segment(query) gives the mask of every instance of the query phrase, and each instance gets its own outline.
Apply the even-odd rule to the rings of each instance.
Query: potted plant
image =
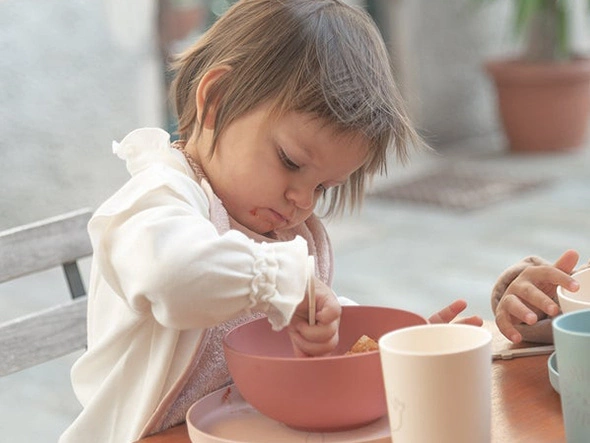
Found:
[[[522,152],[572,150],[581,147],[585,141],[590,115],[590,59],[574,52],[571,42],[572,15],[569,10],[574,0],[513,0],[515,11],[514,31],[517,36],[524,37],[523,51],[516,57],[488,61],[484,67],[496,86],[499,115],[511,150]],[[477,0],[482,4],[496,0]]]

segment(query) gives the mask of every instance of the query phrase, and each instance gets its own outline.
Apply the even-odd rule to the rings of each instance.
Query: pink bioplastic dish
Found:
[[[385,394],[379,351],[344,355],[362,335],[367,335],[376,341],[387,332],[405,327],[426,324],[426,319],[408,311],[385,307],[363,306],[343,306],[339,332],[340,341],[334,355],[322,357],[304,358],[295,358],[287,331],[274,332],[266,318],[260,318],[234,328],[224,337],[224,350],[229,370],[235,383],[244,399],[263,414],[296,429],[316,432],[339,431],[356,428],[373,422],[387,413]]]

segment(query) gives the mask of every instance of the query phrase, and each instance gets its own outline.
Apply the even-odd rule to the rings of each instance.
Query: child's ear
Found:
[[[197,114],[198,121],[201,122],[206,99],[211,90],[212,85],[223,75],[231,69],[227,66],[223,66],[212,69],[205,73],[198,85],[196,94]],[[216,105],[214,102],[208,109],[206,118],[202,123],[204,129],[213,129],[215,120],[216,110]]]

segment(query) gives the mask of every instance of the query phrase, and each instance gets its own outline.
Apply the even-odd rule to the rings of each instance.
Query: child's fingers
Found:
[[[302,342],[292,341],[295,351],[295,355],[299,357],[317,357],[330,355],[334,351],[335,347],[329,343],[311,343],[303,341]]]
[[[566,250],[552,266],[535,266],[527,268],[509,287],[496,308],[496,323],[501,333],[514,343],[522,342],[522,336],[515,327],[515,323],[524,323],[531,325],[537,322],[538,316],[542,312],[550,316],[558,315],[559,307],[546,291],[554,292],[556,286],[562,286],[571,291],[576,291],[580,286],[570,275],[579,260],[579,254],[573,250]],[[534,312],[535,308],[539,311]]]
[[[525,303],[521,297],[509,293],[504,295],[497,308],[497,317],[504,313],[508,314],[506,316],[511,323],[520,322],[530,325],[534,324],[538,319],[537,314]]]
[[[428,319],[429,323],[449,323],[460,313],[467,307],[467,303],[463,300],[456,300],[448,306],[442,310],[434,314]]]
[[[288,327],[290,336],[295,352],[296,356],[319,356],[331,353],[335,348],[338,342],[338,331],[342,308],[334,294],[328,287],[318,280],[316,286],[316,323],[313,325],[309,325],[307,312],[307,302],[304,300],[299,306]]]
[[[473,316],[469,317],[463,318],[457,320],[455,323],[460,324],[464,324],[473,326],[477,326],[479,327],[483,325],[483,319],[479,316]]]
[[[579,254],[574,250],[566,250],[562,255],[555,263],[554,266],[564,272],[568,274],[572,272],[576,265],[579,259]]]
[[[334,322],[339,322],[342,312],[342,308],[337,299],[334,295],[330,293],[326,297],[321,299],[317,301],[316,321],[321,324],[330,324]]]
[[[523,293],[527,290],[525,285],[530,284],[540,287],[550,285],[554,287],[558,286],[562,286],[569,290],[576,291],[579,286],[578,282],[570,276],[570,271],[564,270],[568,268],[564,264],[564,269],[557,268],[556,266],[533,266],[526,269],[523,272],[508,288],[512,292]],[[524,288],[516,291],[510,289],[512,287],[518,287],[521,286]]]
[[[312,326],[304,318],[294,318],[289,326],[289,334],[297,356],[315,356],[326,355],[333,351],[338,343],[339,317],[338,315],[335,320],[328,323],[323,323],[319,322]]]
[[[514,343],[520,343],[522,340],[522,336],[519,331],[515,328],[515,323],[519,323],[534,324],[537,320],[537,316],[529,307],[524,304],[520,298],[512,294],[505,294],[497,307],[496,314],[496,323],[501,333],[507,338]]]
[[[298,331],[290,330],[290,336],[295,352],[296,356],[320,356],[329,354],[334,350],[338,342],[338,334],[331,335],[327,340],[311,341],[308,336],[304,336]]]
[[[528,280],[507,289],[507,293],[503,296],[500,302],[505,306],[507,310],[515,315],[520,312],[522,315],[517,317],[524,321],[522,317],[523,312],[520,306],[523,305],[522,300],[529,306],[543,312],[548,315],[553,316],[557,315],[559,311],[559,307],[552,298]],[[528,311],[532,311],[530,308]]]
[[[522,340],[522,336],[514,326],[510,318],[510,315],[505,311],[500,311],[496,316],[495,320],[497,326],[499,330],[505,337],[511,341],[516,344],[520,343]]]
[[[289,327],[290,332],[300,335],[306,341],[317,343],[327,342],[328,341],[338,334],[338,322],[333,322],[326,325],[317,323],[311,327],[307,322],[298,320],[298,321],[292,323]]]

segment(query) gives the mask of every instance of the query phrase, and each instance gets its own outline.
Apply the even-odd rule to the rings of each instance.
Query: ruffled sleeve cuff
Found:
[[[130,174],[134,176],[145,169],[150,166],[159,159],[165,162],[169,162],[170,157],[169,153],[170,147],[170,135],[164,130],[157,128],[140,128],[129,133],[120,143],[113,141],[112,146],[113,152],[121,159],[126,161],[126,166]]]
[[[250,307],[264,311],[267,315],[273,330],[280,330],[289,324],[297,306],[304,300],[307,277],[308,250],[306,241],[301,237],[297,237],[293,240],[288,242],[262,243],[260,249],[256,254],[254,264],[254,276],[251,281]]]

